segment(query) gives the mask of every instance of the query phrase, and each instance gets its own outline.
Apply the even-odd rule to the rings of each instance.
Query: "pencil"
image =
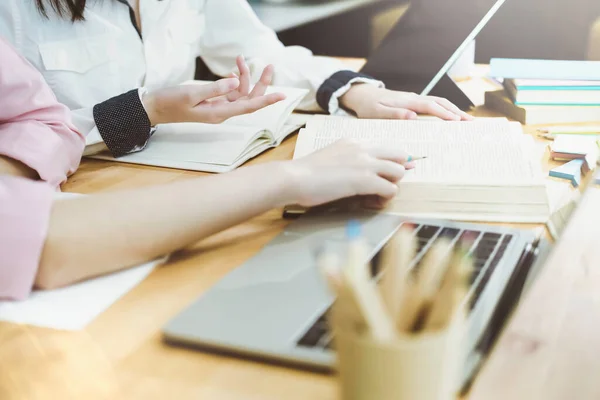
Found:
[[[337,329],[341,329],[352,332],[359,335],[366,334],[368,330],[367,322],[363,316],[359,306],[345,284],[339,257],[333,253],[324,251],[317,254],[317,267],[323,275],[331,292],[335,295],[336,299],[332,308],[332,312],[330,316],[331,320]]]
[[[460,309],[467,295],[469,287],[469,280],[472,273],[472,260],[462,245],[458,245],[451,258],[450,266],[439,291],[436,296],[432,304],[428,314],[425,318],[424,327],[424,331],[433,331],[445,328]]]
[[[556,135],[552,133],[538,133],[537,136],[544,139],[550,140],[554,140],[556,139]]]
[[[349,296],[345,302],[357,305],[352,307],[358,309],[367,326],[368,332],[373,339],[383,342],[393,340],[396,335],[395,330],[376,283],[371,277],[369,265],[367,261],[367,249],[366,244],[360,233],[360,224],[356,221],[351,221],[348,225],[347,229],[348,241],[348,258],[346,268],[343,269],[343,287],[342,294]]]
[[[427,253],[421,263],[414,286],[410,290],[411,294],[407,295],[406,301],[401,310],[399,329],[406,331],[417,331],[422,328],[423,318],[430,306],[439,288],[447,268],[448,262],[447,256],[450,249],[450,243],[447,239],[443,238],[437,241]]]
[[[407,162],[417,161],[420,160],[428,158],[428,156],[415,156],[409,155]]]
[[[348,257],[346,269],[348,271],[355,277],[358,279],[367,280],[371,280],[371,272],[367,262],[368,256],[368,250],[367,245],[363,237],[362,238],[361,226],[359,222],[355,220],[351,220],[347,225],[346,232],[348,243]]]
[[[563,127],[558,126],[554,127],[541,128],[537,130],[542,133],[559,134],[593,134],[600,135],[600,126],[565,126]]]
[[[411,224],[405,222],[387,245],[382,253],[382,257],[381,264],[383,268],[383,276],[380,285],[385,303],[393,320],[394,324],[396,324],[403,298],[406,294],[405,289],[405,283],[411,262],[415,256],[416,246],[416,239],[413,231],[415,227]]]

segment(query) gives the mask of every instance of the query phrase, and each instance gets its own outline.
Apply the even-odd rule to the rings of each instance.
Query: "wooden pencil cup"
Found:
[[[335,344],[338,360],[338,373],[342,400],[447,400],[456,399],[459,387],[459,378],[463,370],[464,352],[462,348],[464,319],[457,319],[444,331],[402,336],[390,343],[380,343],[369,337],[360,336],[351,331],[336,329]]]

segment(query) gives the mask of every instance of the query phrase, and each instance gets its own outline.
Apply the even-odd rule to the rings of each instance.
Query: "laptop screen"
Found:
[[[426,94],[430,94],[432,90],[471,42],[507,0],[411,0],[410,8],[389,33],[380,46],[369,59],[362,72],[385,82],[390,89]]]

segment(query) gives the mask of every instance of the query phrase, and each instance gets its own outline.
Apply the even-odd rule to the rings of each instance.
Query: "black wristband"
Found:
[[[105,101],[94,106],[93,111],[94,120],[101,136],[114,158],[120,157],[145,146],[151,134],[151,124],[147,114],[142,104],[138,92],[138,88]]]
[[[338,90],[348,84],[352,79],[359,78],[375,79],[367,75],[348,70],[343,70],[335,73],[322,84],[319,88],[316,96],[317,102],[322,109],[330,113],[329,107],[329,103],[333,94]]]

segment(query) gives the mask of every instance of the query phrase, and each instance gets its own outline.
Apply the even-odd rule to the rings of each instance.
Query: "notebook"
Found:
[[[584,161],[583,159],[574,159],[560,166],[550,170],[549,175],[551,177],[562,179],[570,181],[573,187],[577,187],[580,185],[582,176],[582,168]]]
[[[400,148],[415,156],[427,156],[427,159],[417,161],[417,168],[408,172],[399,185],[399,192],[386,211],[414,218],[443,218],[468,221],[523,222],[535,223],[546,222],[549,215],[549,202],[540,161],[536,156],[532,137],[523,134],[520,125],[504,119],[488,119],[470,122],[366,120],[318,117],[307,123],[306,128],[300,131],[295,151],[294,158],[305,156],[342,138],[353,138],[360,141],[376,143]]]
[[[494,91],[489,91],[485,93],[485,107],[489,109],[500,113],[510,118],[527,125],[544,124],[579,123],[600,121],[600,106],[556,106],[548,105],[544,106],[536,105],[515,105],[503,89]]]
[[[501,78],[543,79],[548,80],[577,80],[600,81],[600,61],[577,61],[557,60],[523,59],[492,58],[490,62],[490,76]]]
[[[270,87],[267,92],[282,92],[287,95],[285,100],[250,114],[234,117],[220,124],[187,123],[160,124],[144,150],[115,159],[107,151],[91,156],[93,158],[130,163],[199,171],[221,173],[231,171],[250,159],[272,147],[278,146],[285,138],[305,124],[310,115],[291,114],[307,93],[305,89]]]
[[[598,136],[594,135],[582,135],[566,134],[562,135],[558,134],[550,146],[551,156],[553,160],[565,160],[584,159],[588,154],[593,155],[596,159],[599,152],[599,143]]]
[[[504,82],[509,82],[511,85],[520,90],[600,90],[600,80],[596,81],[592,80],[559,80],[533,79],[509,78],[504,80]]]

